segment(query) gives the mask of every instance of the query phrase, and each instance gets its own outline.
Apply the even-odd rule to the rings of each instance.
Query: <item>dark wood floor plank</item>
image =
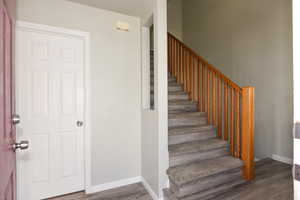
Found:
[[[214,200],[293,200],[293,189],[292,166],[279,162],[275,161],[271,159],[265,159],[256,163],[256,177],[254,181],[245,184],[237,187],[226,193],[214,198]],[[135,184],[94,194],[90,195],[86,195],[82,192],[51,199],[52,200],[150,200],[152,199],[145,189],[141,183]]]
[[[84,192],[81,192],[63,196],[49,199],[47,200],[152,200],[151,196],[149,195],[144,187],[141,183],[137,183],[139,184],[134,184],[114,189],[109,190],[102,192],[89,195],[85,195]]]
[[[293,185],[292,170],[292,166],[269,159],[260,161],[256,165],[256,176],[255,180],[247,184],[238,187],[225,194],[221,195],[213,200],[293,200]]]

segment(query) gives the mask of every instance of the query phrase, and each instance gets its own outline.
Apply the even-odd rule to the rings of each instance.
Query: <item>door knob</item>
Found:
[[[20,143],[16,143],[12,145],[14,151],[19,150],[17,149],[24,150],[29,148],[29,141],[21,141]]]
[[[78,127],[82,127],[84,123],[83,121],[77,121],[77,125]]]
[[[15,113],[12,117],[12,124],[15,125],[19,124],[20,122],[20,116],[16,114]]]

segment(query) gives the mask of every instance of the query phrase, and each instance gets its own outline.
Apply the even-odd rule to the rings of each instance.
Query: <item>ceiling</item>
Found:
[[[82,4],[89,6],[95,7],[112,11],[120,13],[127,15],[138,17],[142,19],[146,19],[147,18],[151,15],[153,8],[153,0],[70,0],[70,1]]]

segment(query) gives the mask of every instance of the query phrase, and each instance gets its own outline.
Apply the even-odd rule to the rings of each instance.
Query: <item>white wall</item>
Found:
[[[259,158],[269,157],[273,157],[291,161],[293,153],[292,121],[293,117],[292,68],[292,0],[237,0],[229,0],[225,1],[213,0],[191,0],[187,1],[183,1],[183,39],[186,44],[194,49],[229,77],[241,86],[255,86],[255,156]]]
[[[294,77],[294,125],[299,124],[300,122],[300,78],[299,80],[300,74],[300,4],[299,0],[293,0],[293,43],[294,65],[294,73],[293,71]],[[300,138],[298,139],[294,139],[294,164],[296,164],[300,165]],[[295,180],[294,183],[294,193],[295,197],[294,200],[300,200],[300,182],[299,182]],[[294,127],[294,134],[295,132],[295,126]],[[300,134],[296,134],[299,136]]]
[[[168,81],[167,68],[167,0],[155,0],[154,15],[153,14],[154,24],[154,37],[155,67],[154,65],[155,82],[154,86],[155,90],[155,110],[143,109],[142,116],[142,175],[149,185],[154,193],[154,199],[158,199],[163,197],[163,189],[167,186],[168,178],[166,172],[169,166],[168,143],[168,94],[167,85]],[[143,69],[143,76],[144,78],[146,73],[150,71],[144,68]],[[145,90],[144,86],[142,90]]]
[[[18,0],[17,18],[24,21],[85,31],[91,34],[91,80],[92,130],[92,185],[98,185],[129,178],[136,177],[141,175],[141,127],[140,60],[140,19],[77,4],[62,0]],[[115,25],[119,20],[129,23],[131,28],[129,32],[116,31]]]

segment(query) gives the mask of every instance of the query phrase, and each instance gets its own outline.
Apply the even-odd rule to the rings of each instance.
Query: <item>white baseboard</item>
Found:
[[[155,192],[153,190],[149,184],[144,177],[140,178],[142,179],[142,182],[144,186],[152,198],[154,200],[163,200],[163,198],[159,198]]]
[[[274,160],[288,164],[293,165],[293,159],[292,159],[285,157],[274,154],[272,156],[273,161]]]
[[[147,191],[153,199],[154,200],[164,200],[164,198],[159,198],[155,192],[153,190],[149,184],[145,179],[145,178],[138,176],[140,177],[135,177],[112,182],[109,183],[92,186],[86,189],[85,191],[88,195],[89,194],[100,192],[107,190],[116,188],[132,184],[141,182],[144,186]]]
[[[108,183],[92,186],[86,189],[85,191],[88,195],[89,194],[95,193],[103,191],[120,187],[136,183],[141,182],[142,182],[142,178],[140,177],[132,177],[134,178],[124,179]]]
[[[299,182],[295,180],[294,181],[294,200],[299,200],[300,198],[300,182]]]

